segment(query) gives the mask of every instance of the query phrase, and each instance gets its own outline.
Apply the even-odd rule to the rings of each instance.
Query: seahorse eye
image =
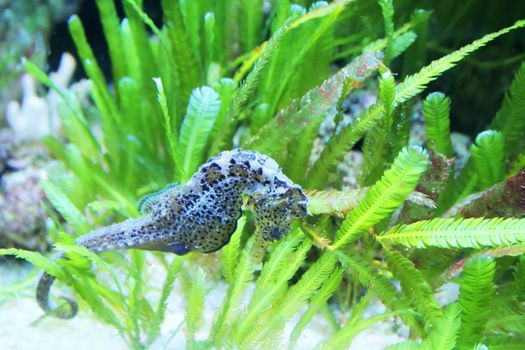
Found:
[[[280,228],[276,227],[270,232],[270,236],[269,234],[271,240],[278,240],[282,238],[286,233],[287,235],[287,230],[285,229]]]

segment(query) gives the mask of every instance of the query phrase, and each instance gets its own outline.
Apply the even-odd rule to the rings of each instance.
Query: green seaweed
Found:
[[[478,137],[470,159],[457,176],[452,169],[453,145],[450,127],[455,106],[444,93],[430,93],[423,103],[427,150],[409,139],[411,109],[428,85],[456,66],[458,72],[467,56],[499,37],[525,26],[524,19],[429,62],[425,42],[434,14],[430,11],[408,11],[397,2],[340,0],[329,2],[291,1],[253,2],[242,0],[210,1],[162,0],[163,23],[153,22],[141,1],[123,0],[124,18],[120,18],[113,0],[96,0],[110,56],[111,76],[104,76],[78,16],[70,17],[68,27],[91,85],[92,109],[81,106],[72,90],[59,90],[42,70],[26,59],[23,67],[39,81],[60,95],[59,112],[63,127],[61,137],[47,137],[44,143],[61,163],[40,186],[61,218],[52,232],[57,250],[68,258],[55,260],[42,254],[12,249],[0,249],[0,255],[13,255],[26,260],[72,288],[82,299],[81,313],[88,309],[103,323],[116,329],[131,349],[169,346],[163,328],[173,288],[184,294],[186,343],[188,349],[296,347],[315,317],[325,317],[333,325],[316,348],[348,347],[358,333],[387,318],[397,318],[409,328],[411,339],[392,348],[471,348],[480,344],[525,344],[519,333],[525,311],[515,300],[523,300],[525,236],[523,169],[524,144],[520,137],[525,131],[522,111],[524,84],[522,64],[493,122]],[[204,257],[194,253],[182,258],[141,252],[109,252],[99,256],[73,244],[71,238],[120,219],[138,216],[136,199],[175,181],[184,184],[206,158],[233,147],[259,150],[277,160],[289,176],[304,187],[310,199],[309,217],[295,223],[287,236],[267,247],[254,232],[253,218],[245,212],[228,245],[219,253]],[[377,99],[345,125],[341,123],[345,98],[361,89],[373,94],[377,87]],[[342,188],[339,169],[349,151],[362,151],[358,189]],[[440,307],[434,295],[439,286],[461,273],[459,302]],[[208,292],[222,282],[226,287],[219,310],[214,313],[209,333],[203,336]],[[364,319],[365,307],[378,299],[388,308],[383,314]],[[151,287],[159,281],[146,272],[150,262],[160,266],[164,278],[159,289]],[[333,116],[336,128],[320,143],[319,126]],[[498,310],[511,310],[507,319],[486,307],[488,301]],[[158,197],[149,195],[138,208],[145,209]],[[282,331],[289,322],[296,322],[290,336]],[[354,146],[364,138],[363,147]]]

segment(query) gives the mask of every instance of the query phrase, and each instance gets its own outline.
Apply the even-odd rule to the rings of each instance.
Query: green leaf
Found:
[[[512,159],[521,152],[524,152],[523,143],[523,132],[525,129],[525,100],[525,63],[522,63],[505,97],[501,108],[497,113],[489,128],[502,132],[505,143],[505,154],[508,159]],[[516,146],[521,145],[521,147]]]
[[[401,253],[384,249],[384,252],[387,259],[388,265],[395,278],[399,280],[404,294],[414,304],[416,311],[420,312],[428,322],[435,326],[443,314],[440,307],[434,298],[432,289],[424,277],[420,270],[417,269],[412,261],[402,255]]]
[[[93,90],[95,101],[100,109],[106,111],[107,118],[117,118],[117,109],[114,100],[109,92],[105,78],[97,62],[93,52],[87,41],[83,25],[79,18],[75,14],[69,18],[68,23],[69,28],[76,47],[87,75],[93,82]]]
[[[232,235],[228,244],[220,250],[221,270],[223,275],[227,282],[231,285],[235,279],[235,271],[241,251],[240,247],[241,243],[241,237],[246,225],[247,216],[242,216],[237,223],[237,227],[235,231]]]
[[[310,125],[317,123],[320,118],[325,118],[338,102],[344,90],[345,85],[353,86],[357,87],[373,72],[378,68],[380,61],[375,55],[370,53],[362,56],[353,61],[320,85],[309,91],[301,98],[293,101],[289,106],[279,112],[270,122],[260,129],[258,133],[245,145],[246,148],[255,149],[265,154],[274,155],[278,152],[282,151],[284,145],[295,138]]]
[[[359,333],[371,327],[375,324],[383,321],[388,318],[393,317],[399,314],[399,312],[391,312],[374,316],[367,318],[363,318],[359,319],[354,322],[349,322],[338,332],[331,338],[327,341],[315,347],[316,350],[319,349],[327,350],[336,349],[348,349],[355,338]]]
[[[358,188],[358,189],[339,191],[334,190],[320,191],[306,191],[308,199],[308,215],[333,214],[346,214],[359,205],[359,202],[363,199],[370,188],[368,187]],[[435,203],[423,193],[414,191],[408,195],[407,200],[416,205],[423,206],[427,208],[435,208]]]
[[[170,146],[170,150],[172,155],[173,161],[176,162],[177,148],[178,137],[177,132],[177,127],[174,128],[172,120],[168,110],[167,100],[165,95],[163,83],[160,77],[156,78],[153,78],[154,84],[156,85],[157,93],[157,99],[159,104],[161,108],[164,119],[165,136]]]
[[[167,301],[173,288],[173,286],[175,279],[181,268],[184,261],[182,258],[176,258],[170,265],[167,270],[167,274],[164,282],[162,288],[161,295],[159,299],[158,306],[153,318],[151,321],[151,325],[148,331],[147,344],[150,346],[160,334],[160,329],[161,325],[164,320],[167,307]]]
[[[261,321],[258,326],[253,328],[251,332],[243,340],[243,347],[252,348],[263,339],[270,337],[283,327],[287,320],[294,316],[308,301],[312,296],[320,287],[324,281],[328,279],[336,267],[337,259],[335,255],[331,253],[325,253],[302,275],[300,280],[295,285],[288,289],[286,293],[281,300],[281,302],[273,306],[267,320],[265,315],[261,315]]]
[[[518,300],[522,301],[525,300],[525,255],[521,255],[523,256],[520,256],[515,270],[513,274],[516,285],[517,296]]]
[[[394,311],[402,311],[410,309],[410,301],[402,295],[391,282],[390,280],[373,268],[371,263],[360,257],[347,255],[337,251],[336,253],[341,262],[360,283],[369,290],[374,292],[388,308]],[[421,326],[413,314],[400,314],[400,316],[404,323],[411,328],[414,333],[421,334],[422,330]]]
[[[476,144],[471,147],[472,158],[476,169],[480,188],[485,189],[503,180],[504,154],[504,142],[502,133],[491,130],[486,130],[478,135],[476,138]]]
[[[394,157],[399,151],[398,143],[403,142],[403,137],[400,137],[398,127],[395,120],[397,116],[394,114],[395,100],[395,81],[391,72],[387,70],[381,74],[379,82],[379,101],[384,107],[385,112],[381,121],[367,133],[362,149],[363,158],[363,162],[360,169],[361,177],[358,182],[362,185],[367,186],[371,185],[377,181],[389,166]]]
[[[232,330],[231,327],[239,313],[242,305],[245,292],[253,278],[255,270],[250,257],[250,250],[252,249],[254,237],[252,236],[241,253],[237,263],[234,276],[236,278],[232,281],[228,290],[221,309],[217,314],[211,331],[210,336],[213,340],[214,344],[220,345],[224,343]]]
[[[445,311],[444,316],[440,319],[426,339],[421,345],[421,349],[430,350],[438,349],[443,350],[452,350],[455,348],[461,323],[460,315],[462,310],[458,302],[453,304],[449,305]]]
[[[340,286],[340,284],[344,275],[344,269],[336,268],[336,269],[329,278],[325,281],[317,294],[313,297],[309,303],[307,311],[302,315],[299,321],[294,328],[290,336],[290,341],[289,348],[293,348],[293,346],[297,341],[304,329],[313,318],[323,307],[327,306],[327,301]]]
[[[503,218],[495,218],[491,219],[479,218],[462,219],[442,218],[422,221],[407,225],[399,225],[395,226],[385,233],[375,237],[380,243],[389,245],[398,244],[408,247],[415,248],[435,247],[448,248],[473,248],[507,246],[525,241],[525,219]]]
[[[520,28],[525,26],[525,20],[520,20],[510,27],[504,28],[496,32],[487,35],[457,50],[452,53],[432,62],[423,68],[416,74],[406,77],[404,81],[397,86],[396,93],[396,103],[401,103],[406,101],[425,89],[428,83],[434,80],[444,72],[454,67],[461,60],[474,51],[482,47],[494,39],[515,29]]]
[[[234,336],[237,342],[241,343],[245,336],[257,326],[257,322],[261,316],[265,312],[275,307],[282,299],[283,295],[288,289],[288,282],[297,272],[304,262],[306,256],[312,245],[311,240],[305,240],[298,248],[297,246],[304,237],[301,231],[297,230],[276,248],[269,260],[264,266],[260,276],[257,280],[252,297],[242,316],[239,317],[235,325],[236,330]]]
[[[448,158],[451,158],[453,154],[452,144],[450,136],[450,99],[440,92],[435,92],[428,95],[423,104],[423,113],[425,120],[425,131],[429,143],[433,144],[437,152],[444,155]]]
[[[238,4],[240,12],[239,18],[240,22],[239,35],[240,33],[240,43],[243,51],[247,52],[254,48],[259,43],[261,35],[260,30],[263,20],[264,13],[263,8],[263,0],[241,0]]]
[[[41,182],[40,185],[48,199],[55,208],[73,228],[76,234],[83,234],[90,231],[91,225],[87,221],[84,214],[73,204],[60,188],[51,182],[46,180]]]
[[[419,350],[422,348],[420,343],[414,340],[408,340],[403,342],[402,342],[391,345],[384,348],[383,350]]]
[[[394,18],[394,8],[392,0],[378,0],[378,3],[382,9],[383,21],[384,19],[385,36],[387,40],[387,48],[385,58],[385,63],[388,64],[391,62],[392,58],[393,43],[394,25],[393,16]]]
[[[186,323],[188,332],[187,333],[190,342],[194,341],[194,337],[203,321],[202,316],[206,284],[206,275],[203,269],[198,267],[191,277],[191,285],[186,296]]]
[[[525,97],[525,65],[522,65],[519,70],[504,100],[502,107],[491,124],[490,128],[502,132],[505,145],[505,153],[506,161],[518,158],[517,162],[511,170],[510,174],[514,174],[521,170],[525,164],[525,156],[520,160],[519,152],[523,151],[523,145],[521,146],[523,131],[525,127],[525,118],[523,113]],[[457,201],[474,192],[478,183],[478,177],[472,156],[464,167],[460,175],[442,192],[438,202],[438,216],[444,212]]]
[[[177,148],[177,163],[182,182],[187,181],[203,161],[205,153],[205,148],[209,134],[214,124],[220,109],[221,102],[217,93],[209,87],[204,86],[193,90],[184,120],[181,127],[180,136]]]
[[[496,335],[494,336],[486,337],[483,342],[488,346],[490,350],[521,350],[525,348],[525,337],[522,335],[509,336],[507,335]]]
[[[25,260],[34,266],[39,269],[43,269],[47,273],[52,276],[56,277],[60,279],[64,279],[64,272],[57,265],[41,254],[37,252],[33,252],[14,248],[5,248],[0,250],[0,256],[4,256],[8,255],[17,257],[17,258]]]
[[[119,19],[114,1],[96,0],[96,4],[100,15],[100,19],[104,32],[104,36],[108,44],[108,47],[112,69],[113,77],[113,81],[117,82],[126,75],[125,51],[123,50],[122,39],[120,33],[120,28]]]
[[[390,55],[391,59],[393,59],[397,57],[406,51],[414,42],[417,38],[417,35],[413,31],[409,31],[402,34],[398,37],[394,39],[392,43],[389,47],[388,51]]]
[[[463,274],[460,289],[459,304],[461,307],[461,314],[460,347],[463,348],[472,347],[481,340],[481,336],[491,312],[491,307],[494,291],[494,276],[496,264],[493,259],[485,257],[476,257],[469,262],[466,266]]]
[[[336,240],[333,246],[336,249],[349,244],[357,239],[365,232],[376,224],[390,215],[396,208],[400,206],[407,197],[414,189],[420,177],[424,172],[429,162],[427,153],[419,147],[411,146],[403,149],[396,158],[390,169],[386,171],[382,178],[368,191],[364,198],[360,203],[346,218],[336,234]]]
[[[254,297],[258,294],[266,294],[262,291],[279,283],[279,279],[282,283],[288,281],[295,273],[300,266],[310,248],[312,243],[309,239],[305,239],[304,235],[301,230],[296,229],[286,236],[284,240],[278,244],[272,252],[268,260],[264,265],[255,286]],[[298,261],[293,265],[294,260]],[[300,248],[298,248],[300,243],[302,243]]]
[[[328,175],[334,172],[338,165],[357,142],[364,136],[367,131],[371,130],[384,115],[385,111],[383,104],[377,103],[371,106],[356,119],[344,128],[330,140],[328,144],[323,150],[320,156],[310,170],[307,176],[307,188],[318,189],[322,189],[326,184],[326,179]]]

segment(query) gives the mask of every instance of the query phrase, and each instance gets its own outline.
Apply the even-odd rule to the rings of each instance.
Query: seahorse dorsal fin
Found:
[[[146,195],[140,198],[137,203],[138,209],[141,214],[146,214],[150,212],[153,205],[158,202],[159,198],[165,194],[173,190],[179,186],[178,182],[169,184],[159,191],[152,193]]]

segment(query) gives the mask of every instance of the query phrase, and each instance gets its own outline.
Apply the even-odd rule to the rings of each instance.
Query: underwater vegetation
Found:
[[[394,19],[398,4],[390,0],[313,2],[223,0],[219,1],[161,0],[162,22],[152,19],[138,0],[95,0],[110,55],[111,76],[105,76],[77,15],[67,22],[82,65],[91,84],[88,104],[74,90],[58,85],[29,59],[22,60],[26,72],[58,95],[59,132],[43,136],[43,142],[56,160],[40,184],[49,204],[43,206],[49,216],[48,231],[61,258],[15,248],[0,249],[0,255],[13,255],[28,261],[81,299],[80,312],[92,312],[97,319],[118,331],[131,349],[170,347],[159,342],[173,285],[180,282],[186,301],[183,327],[187,348],[295,348],[315,317],[325,318],[331,327],[315,349],[347,349],[358,334],[386,319],[395,319],[409,329],[408,339],[389,349],[517,349],[525,347],[525,107],[525,62],[520,65],[493,120],[478,134],[461,163],[450,125],[454,110],[447,92],[426,91],[428,86],[477,50],[525,26],[525,20],[501,24],[500,28],[427,63],[426,42],[433,12],[412,8],[402,23]],[[186,227],[199,227],[199,220],[177,219],[173,234],[182,237],[173,250],[185,256],[133,249],[103,252],[77,238],[87,233],[112,231],[110,224],[139,217],[169,204],[170,213],[185,211],[183,200],[166,201],[169,196],[191,190],[205,191],[194,183],[206,172],[209,181],[222,181],[223,173],[205,160],[236,148],[263,160],[285,189],[236,193],[235,200],[219,202],[227,211],[228,229],[222,232],[223,222],[200,233]],[[220,283],[228,285],[211,323],[204,318],[205,296]],[[447,283],[459,284],[459,296],[444,306],[434,296]],[[72,304],[51,292],[57,307],[44,307],[50,315],[67,315]],[[348,114],[345,101],[362,93],[376,97]],[[266,177],[266,167],[258,174],[251,165],[233,169],[240,179]],[[154,286],[148,264],[162,266],[162,286]],[[386,306],[386,312],[366,317],[366,309],[376,299]],[[348,164],[350,151],[360,152],[360,165]],[[210,230],[220,235],[220,242],[207,246]],[[199,205],[217,205],[209,196],[201,196]],[[172,183],[180,183],[154,195],[150,194]],[[347,180],[348,167],[357,172]],[[147,241],[134,245],[148,250]],[[223,248],[207,256],[193,251],[209,252]],[[319,130],[328,119],[331,127]],[[413,137],[418,126],[423,136]]]

